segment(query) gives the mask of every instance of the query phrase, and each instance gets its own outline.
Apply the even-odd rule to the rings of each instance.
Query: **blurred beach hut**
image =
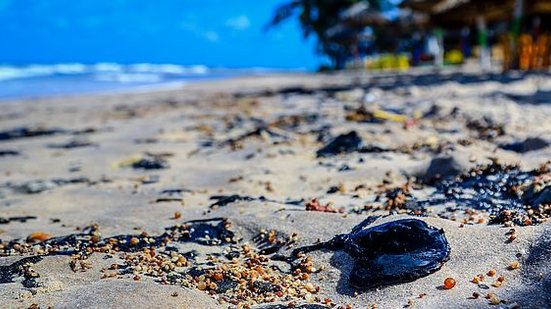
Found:
[[[505,23],[510,25],[510,31],[501,35],[501,45],[504,55],[503,64],[505,69],[517,67],[524,69],[545,67],[549,65],[549,45],[551,40],[548,34],[540,33],[534,33],[533,35],[521,34],[523,16],[534,16],[536,21],[541,21],[541,16],[546,16],[545,20],[549,20],[551,13],[551,0],[418,0],[406,0],[399,6],[430,15],[430,24],[434,27],[441,27],[445,29],[457,29],[463,27],[476,27],[478,34],[478,42],[480,49],[480,60],[483,68],[489,68],[491,63],[490,58],[489,34],[488,25]]]
[[[364,31],[366,27],[376,27],[388,24],[389,20],[379,12],[371,9],[367,2],[358,2],[342,12],[339,16],[339,22],[325,32],[325,36],[329,42],[331,52],[337,54],[339,58],[345,58],[349,56],[356,58],[358,55],[358,48],[361,42],[373,38]]]
[[[342,23],[346,24],[350,26],[358,28],[362,28],[370,26],[381,26],[389,23],[389,20],[383,15],[379,12],[371,9],[368,2],[358,2],[343,12],[340,17]]]

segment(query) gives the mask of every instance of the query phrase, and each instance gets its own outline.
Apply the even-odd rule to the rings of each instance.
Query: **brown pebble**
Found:
[[[222,273],[218,272],[213,275],[213,279],[217,280],[215,281],[219,281],[223,280],[224,277]]]
[[[488,299],[492,305],[496,305],[500,304],[500,300],[496,294],[494,293],[489,293],[486,295],[486,299]]]
[[[520,268],[520,263],[518,261],[515,261],[511,262],[511,263],[509,267],[510,270],[512,270]]]
[[[455,279],[451,278],[446,278],[444,281],[443,289],[451,289],[455,287],[456,283]]]
[[[48,240],[48,239],[52,237],[48,234],[43,232],[34,232],[27,237],[27,242],[40,242]]]
[[[495,276],[497,272],[495,269],[492,269],[488,271],[487,275],[491,277]]]
[[[174,213],[174,215],[173,219],[177,219],[181,218],[181,213],[178,211]]]
[[[478,299],[480,296],[481,295],[477,292],[473,292],[472,296],[474,299]]]
[[[131,246],[135,246],[139,243],[139,239],[136,237],[132,237],[129,242],[129,243]]]

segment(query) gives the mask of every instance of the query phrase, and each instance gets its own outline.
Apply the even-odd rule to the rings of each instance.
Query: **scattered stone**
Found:
[[[356,131],[350,131],[349,133],[340,135],[333,140],[325,146],[320,149],[316,152],[317,157],[328,157],[340,154],[354,152],[360,150],[362,145],[362,140]]]
[[[439,156],[432,159],[426,168],[422,171],[416,174],[416,177],[425,183],[433,183],[438,180],[444,178],[448,178],[457,176],[465,170],[466,165],[461,163],[456,157],[452,156]]]

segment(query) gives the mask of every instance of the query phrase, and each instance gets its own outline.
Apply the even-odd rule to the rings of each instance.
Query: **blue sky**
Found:
[[[303,41],[297,22],[293,21],[267,32],[263,31],[263,27],[270,17],[274,7],[287,0],[0,0],[0,36],[3,42],[0,46],[0,63],[44,63],[77,62],[89,63],[104,62],[137,63],[143,62],[160,63],[172,63],[189,65],[200,64],[216,67],[249,67],[256,66],[286,68],[315,68],[322,61],[315,53],[314,41]]]

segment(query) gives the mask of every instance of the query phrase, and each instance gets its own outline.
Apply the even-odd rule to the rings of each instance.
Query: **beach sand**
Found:
[[[76,96],[0,103],[0,151],[5,151],[0,160],[0,240],[0,308],[55,307],[151,307],[218,308],[317,303],[326,307],[379,308],[458,308],[508,307],[537,308],[551,307],[551,225],[545,219],[549,212],[542,213],[540,220],[489,223],[496,212],[460,209],[454,212],[437,203],[420,212],[402,202],[431,197],[438,183],[434,176],[456,176],[478,166],[492,164],[518,164],[523,171],[536,170],[551,159],[551,77],[547,74],[485,74],[462,71],[367,75],[354,73],[327,75],[305,74],[264,76],[186,85],[177,89],[105,95]],[[354,260],[344,250],[322,250],[306,253],[300,273],[272,256],[288,256],[292,249],[326,240],[349,231],[368,216],[380,215],[373,225],[405,218],[417,218],[443,230],[451,248],[449,259],[439,270],[414,281],[366,290],[353,289],[348,281]],[[354,131],[362,141],[362,148],[316,158],[316,152],[339,135]],[[167,240],[162,246],[146,242],[170,229],[188,241]],[[227,278],[235,278],[234,268],[243,273],[241,282],[232,281],[225,292],[221,287]],[[39,255],[44,257],[27,266],[16,264],[21,258]],[[65,244],[67,248],[37,243],[49,237]],[[217,195],[240,196],[211,207]],[[305,210],[310,199],[319,199],[320,211]],[[448,290],[441,288],[447,277],[455,278],[456,286]],[[388,191],[406,186],[393,204]],[[275,243],[277,253],[256,254]],[[549,192],[549,171],[539,176]],[[486,276],[481,285],[470,282],[478,273]],[[507,146],[529,138],[539,138],[516,147]],[[215,220],[190,223],[194,230],[182,223],[211,218]],[[254,283],[272,281],[272,286],[262,288]],[[29,131],[9,131],[23,126]],[[492,286],[501,275],[505,281]],[[493,292],[498,300],[484,297]],[[112,241],[107,250],[103,240]],[[493,268],[497,275],[485,275]],[[518,270],[509,266],[518,261]],[[229,255],[239,256],[231,263]]]

